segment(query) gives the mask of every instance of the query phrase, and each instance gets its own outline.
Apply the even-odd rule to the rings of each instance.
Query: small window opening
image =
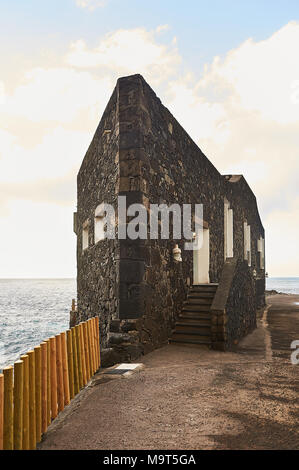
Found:
[[[247,224],[247,221],[245,221],[244,224],[244,259],[247,260],[248,264],[248,266],[251,266],[251,234],[250,225]]]
[[[83,251],[88,248],[89,244],[89,225],[88,220],[84,222],[82,232],[82,247]]]

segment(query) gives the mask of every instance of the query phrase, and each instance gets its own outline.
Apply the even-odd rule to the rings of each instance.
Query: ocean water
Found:
[[[266,279],[266,289],[269,290],[275,290],[279,292],[290,294],[295,294],[299,295],[299,277],[272,277]]]
[[[76,283],[75,279],[0,279],[0,370],[4,367],[11,364],[23,354],[35,346],[40,344],[44,340],[69,328],[69,314],[72,298],[76,298]]]
[[[0,279],[0,370],[4,367],[13,363],[21,355],[48,338],[69,328],[69,314],[72,298],[76,298],[76,279],[62,279],[10,280]],[[267,289],[292,294],[299,294],[299,278],[267,278],[266,283]]]

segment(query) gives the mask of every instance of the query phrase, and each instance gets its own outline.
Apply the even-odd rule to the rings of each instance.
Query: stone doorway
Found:
[[[201,233],[203,238],[201,246],[198,250],[193,250],[193,285],[204,284],[210,282],[209,275],[209,254],[210,256],[209,229],[204,227]],[[200,231],[196,236],[196,237],[200,237]]]

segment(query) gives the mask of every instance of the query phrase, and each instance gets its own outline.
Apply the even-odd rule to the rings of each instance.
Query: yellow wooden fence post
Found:
[[[90,369],[90,364],[89,349],[87,331],[87,323],[85,322],[83,322],[82,326],[83,330],[84,346],[85,355],[86,363],[86,377],[87,381],[89,380],[91,376]]]
[[[14,367],[10,366],[3,369],[4,381],[4,423],[3,442],[3,446],[4,450],[13,450],[13,368]]]
[[[97,337],[97,341],[98,357],[98,367],[99,369],[101,365],[100,348],[100,342],[99,325],[99,318],[97,315],[96,320],[96,325]]]
[[[77,350],[78,366],[79,385],[80,390],[81,389],[83,385],[82,365],[82,358],[81,349],[80,336],[79,327],[77,324],[75,327],[75,333]]]
[[[21,360],[14,362],[14,420],[13,424],[14,434],[14,450],[22,450],[23,425],[23,362]]]
[[[92,341],[93,356],[94,360],[94,367],[93,374],[94,374],[97,368],[96,360],[96,356],[95,349],[96,348],[95,341],[95,333],[94,322],[95,318],[94,317],[91,319],[91,323]]]
[[[76,332],[75,327],[73,327],[71,328],[72,340],[73,354],[74,372],[74,392],[75,396],[79,391],[80,389],[79,381],[78,362],[77,346],[76,337]]]
[[[37,345],[34,349],[35,355],[35,391],[36,413],[36,439],[37,443],[40,442],[41,438],[41,347]]]
[[[67,330],[67,347],[68,363],[69,379],[69,383],[70,399],[74,399],[74,370],[73,355],[72,338],[72,334],[71,330]]]
[[[41,433],[45,433],[47,429],[48,423],[47,406],[48,408],[47,391],[48,388],[47,383],[48,374],[47,371],[48,362],[47,357],[47,343],[42,341],[41,346]]]
[[[98,317],[95,317],[95,333],[96,349],[96,357],[97,367],[97,371],[99,368],[99,350],[98,333],[98,323],[97,321]]]
[[[90,326],[90,320],[87,320],[86,325],[87,332],[88,348],[89,353],[90,371],[90,378],[93,374],[93,363],[92,350]]]
[[[22,449],[24,450],[29,450],[30,445],[29,444],[29,355],[22,355],[20,359],[23,361],[23,426]]]
[[[56,356],[57,378],[57,390],[58,408],[58,412],[61,412],[64,408],[64,400],[63,379],[62,359],[61,342],[61,335],[56,335]]]
[[[90,322],[91,340],[92,355],[93,361],[93,367],[92,374],[93,376],[96,369],[95,357],[94,350],[94,335],[93,322],[93,318],[92,318],[88,321]]]
[[[98,358],[99,358],[98,349],[98,343],[97,326],[97,317],[94,317],[93,321],[94,337],[95,356],[96,371],[97,371],[99,367],[99,363]]]
[[[87,382],[86,365],[86,361],[85,352],[84,343],[83,326],[81,322],[78,326],[79,326],[79,330],[80,344],[81,349],[82,365],[82,371],[83,385],[85,386]]]
[[[0,377],[0,450],[3,450],[3,437],[4,415],[3,417],[4,411],[4,376],[1,372]]]
[[[90,318],[87,322],[88,329],[88,333],[89,347],[90,353],[91,371],[91,377],[94,373],[95,368],[94,361],[93,347],[93,343],[92,326],[91,328],[92,322]]]
[[[36,415],[35,392],[35,352],[30,350],[27,354],[29,358],[29,448],[32,450],[36,448]]]
[[[62,333],[61,334],[61,342],[62,360],[63,378],[64,398],[64,404],[65,406],[69,404],[70,402],[70,397],[69,380],[68,361],[67,352],[66,333],[64,332]]]
[[[51,422],[51,361],[50,342],[50,338],[45,341],[47,345],[47,425],[49,426]]]
[[[92,338],[93,355],[94,361],[94,367],[93,374],[95,373],[96,369],[96,362],[95,345],[95,337],[94,320],[94,316],[91,320],[91,324]]]
[[[51,418],[54,419],[57,417],[57,381],[56,360],[56,338],[51,336],[50,341],[50,360],[51,382]]]
[[[91,346],[90,331],[90,327],[88,319],[85,323],[86,325],[87,346],[88,348],[89,366],[89,378],[91,378],[92,374],[92,363]]]

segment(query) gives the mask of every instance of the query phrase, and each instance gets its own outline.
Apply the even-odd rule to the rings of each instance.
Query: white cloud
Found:
[[[298,205],[299,117],[299,68],[295,45],[299,44],[299,23],[291,22],[270,37],[258,42],[249,39],[222,58],[215,58],[211,64],[207,64],[200,79],[196,81],[192,69],[181,75],[181,59],[175,39],[162,43],[160,33],[168,29],[167,24],[150,31],[140,28],[114,31],[99,40],[97,47],[90,48],[84,40],[75,41],[70,47],[62,67],[32,68],[15,89],[8,93],[8,84],[0,81],[0,181],[1,185],[0,206],[4,228],[11,223],[14,231],[19,211],[29,211],[31,220],[41,220],[45,223],[46,216],[41,215],[43,206],[55,221],[54,203],[59,209],[68,204],[67,217],[71,219],[72,208],[75,204],[75,175],[113,88],[117,77],[140,72],[162,98],[164,103],[222,173],[243,173],[257,196],[267,234],[268,267],[270,274],[285,275],[295,274],[299,261],[294,255],[299,232]],[[72,244],[71,222],[61,226],[61,238]],[[42,242],[34,235],[25,239],[30,250],[41,250]],[[279,240],[281,221],[286,229],[287,251],[282,250]],[[50,239],[44,230],[43,242]],[[45,275],[50,274],[46,260]],[[19,275],[16,267],[13,275]],[[60,242],[54,237],[55,244]],[[22,239],[21,246],[26,246]],[[18,255],[22,257],[22,249]]]
[[[299,104],[291,100],[291,85],[295,76],[299,76],[299,62],[294,60],[293,45],[299,42],[299,23],[290,23],[266,40],[255,43],[250,39],[238,48],[228,53],[222,60],[216,57],[211,66],[206,66],[202,77],[196,84],[189,77],[171,82],[168,92],[168,102],[173,113],[222,172],[243,171],[249,182],[259,182],[256,186],[261,201],[272,198],[275,192],[283,190],[298,169],[299,149]],[[294,84],[293,91],[298,92]]]
[[[5,100],[5,88],[4,83],[0,81],[0,105],[4,104]]]
[[[94,11],[96,8],[103,7],[107,4],[107,0],[76,0],[76,5],[79,7],[84,8],[90,11]]]
[[[37,145],[33,148],[27,149],[17,144],[15,137],[4,131],[0,131],[1,142],[0,155],[0,183],[19,183],[37,180],[41,178],[58,178],[66,174],[70,171],[78,168],[87,149],[92,135],[91,133],[83,133],[66,130],[61,127],[57,127],[51,132],[45,135],[41,143]]]
[[[203,75],[197,83],[189,75],[179,80],[173,80],[168,89],[167,102],[174,115],[197,142],[205,153],[222,173],[243,173],[256,195],[267,232],[267,240],[268,266],[271,275],[298,275],[299,260],[296,247],[299,231],[298,205],[299,171],[299,63],[297,59],[295,45],[299,44],[299,23],[291,22],[264,41],[254,42],[251,38],[235,49],[227,53],[223,59],[215,58],[211,65],[206,65]],[[280,240],[282,224],[288,249],[282,249]]]
[[[0,117],[5,118],[5,115],[25,118],[37,123],[44,121],[52,121],[58,123],[68,123],[75,119],[77,114],[86,108],[91,116],[95,116],[99,110],[99,103],[103,107],[109,96],[109,91],[112,87],[112,83],[109,77],[96,78],[88,72],[75,70],[66,68],[34,68],[27,73],[21,83],[11,95],[6,94],[3,105],[0,108]]]
[[[258,42],[248,39],[239,47],[229,52],[223,60],[216,57],[211,65],[206,67],[205,73],[199,84],[199,90],[203,93],[214,92],[216,100],[222,92],[235,105],[251,111],[258,111],[263,118],[270,119],[285,124],[299,121],[299,107],[294,105],[292,97],[297,90],[292,91],[294,86],[299,79],[299,64],[296,51],[299,44],[299,22],[290,22],[269,38]]]
[[[270,276],[274,277],[287,276],[298,276],[298,258],[295,254],[298,252],[296,248],[298,243],[299,233],[298,215],[299,197],[290,202],[290,206],[285,210],[275,209],[265,218],[264,222],[268,235],[266,243],[268,270],[270,269]]]
[[[167,45],[158,43],[155,36],[156,31],[150,32],[142,28],[137,28],[130,30],[120,30],[106,35],[95,48],[88,48],[84,40],[79,40],[71,44],[71,49],[66,58],[67,63],[72,66],[83,68],[100,68],[102,73],[113,74],[117,73],[117,76],[139,73],[143,74],[149,81],[156,83],[164,81],[176,72],[181,59],[177,49],[174,44]]]
[[[76,250],[75,246],[76,238],[72,230],[72,210],[68,207],[48,203],[44,201],[34,202],[23,200],[14,200],[9,203],[8,216],[0,218],[1,239],[0,250],[0,278],[11,277],[29,278],[48,277],[72,277],[76,275],[74,262]]]
[[[162,24],[164,25],[160,25],[156,27],[155,31],[158,33],[162,32],[167,31],[171,28],[170,27],[168,24]]]

